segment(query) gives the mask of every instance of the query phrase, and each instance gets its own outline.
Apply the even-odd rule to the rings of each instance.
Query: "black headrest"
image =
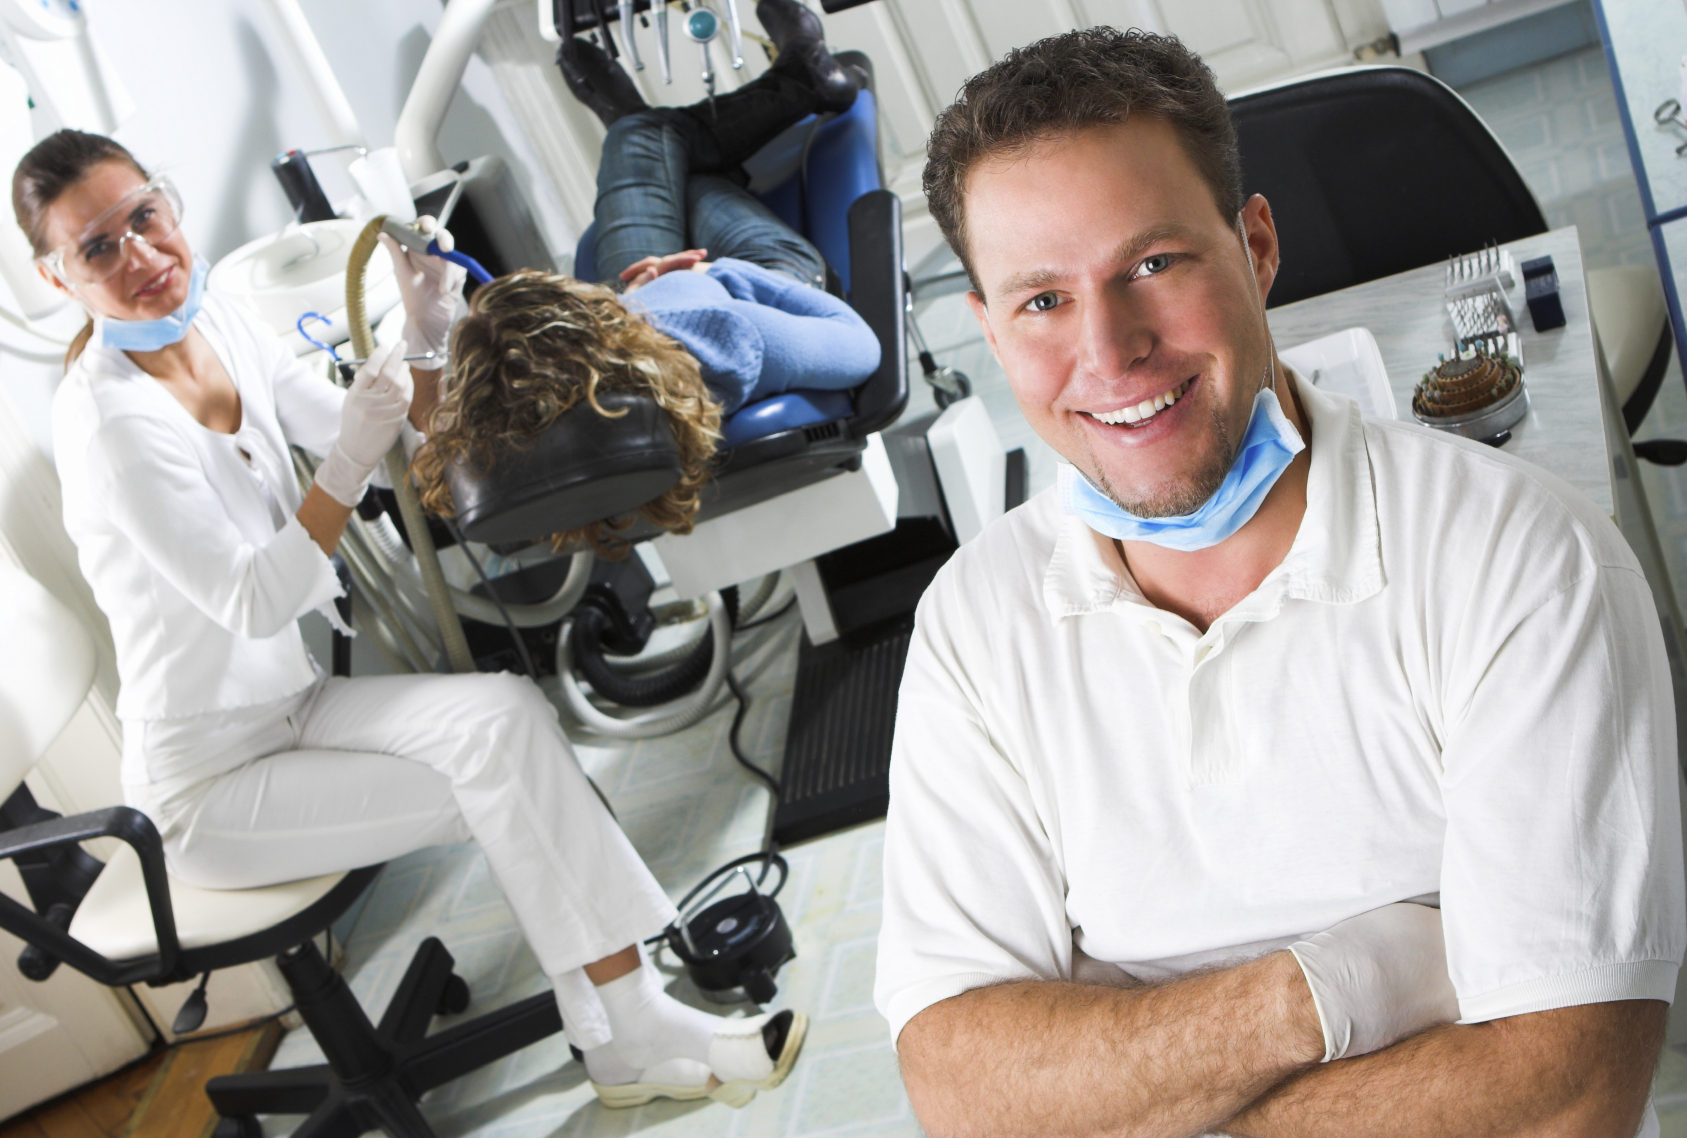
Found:
[[[469,539],[492,544],[520,543],[633,512],[672,488],[682,478],[682,460],[665,412],[648,396],[616,391],[600,395],[599,402],[613,417],[605,418],[588,402],[582,402],[562,415],[525,450],[499,456],[486,472],[456,464],[446,472],[460,528]]]

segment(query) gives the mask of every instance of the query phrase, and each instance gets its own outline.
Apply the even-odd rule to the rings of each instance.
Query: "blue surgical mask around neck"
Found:
[[[94,341],[97,345],[121,351],[144,352],[156,351],[182,341],[201,307],[210,264],[201,257],[195,255],[188,296],[183,305],[167,316],[151,320],[131,321],[96,315]]]
[[[1253,517],[1269,491],[1305,443],[1285,417],[1274,390],[1263,387],[1256,396],[1250,420],[1238,452],[1222,484],[1202,506],[1187,515],[1145,518],[1127,512],[1091,484],[1073,465],[1062,463],[1058,468],[1058,492],[1064,512],[1081,518],[1091,529],[1113,539],[1144,542],[1184,552],[1209,548],[1229,538]]]

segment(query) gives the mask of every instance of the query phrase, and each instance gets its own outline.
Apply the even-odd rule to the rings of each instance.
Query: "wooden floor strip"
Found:
[[[127,1121],[127,1125],[116,1138],[209,1138],[218,1119],[203,1089],[206,1081],[216,1076],[266,1069],[282,1036],[281,1024],[272,1020],[244,1032],[204,1040],[182,1042],[171,1049]]]

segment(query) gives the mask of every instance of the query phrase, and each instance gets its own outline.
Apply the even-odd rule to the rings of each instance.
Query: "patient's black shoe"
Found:
[[[778,51],[775,69],[799,76],[815,91],[820,111],[842,113],[853,105],[859,86],[856,75],[833,58],[824,45],[823,27],[818,17],[796,0],[759,0],[755,13]]]
[[[596,44],[571,36],[559,46],[556,62],[570,92],[597,115],[607,127],[626,115],[649,108],[629,75]]]

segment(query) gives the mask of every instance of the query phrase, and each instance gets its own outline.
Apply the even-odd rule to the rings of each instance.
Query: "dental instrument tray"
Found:
[[[1439,361],[1416,386],[1412,402],[1413,415],[1422,424],[1477,440],[1503,442],[1511,427],[1522,419],[1530,406],[1515,332],[1505,336],[1483,339]]]

